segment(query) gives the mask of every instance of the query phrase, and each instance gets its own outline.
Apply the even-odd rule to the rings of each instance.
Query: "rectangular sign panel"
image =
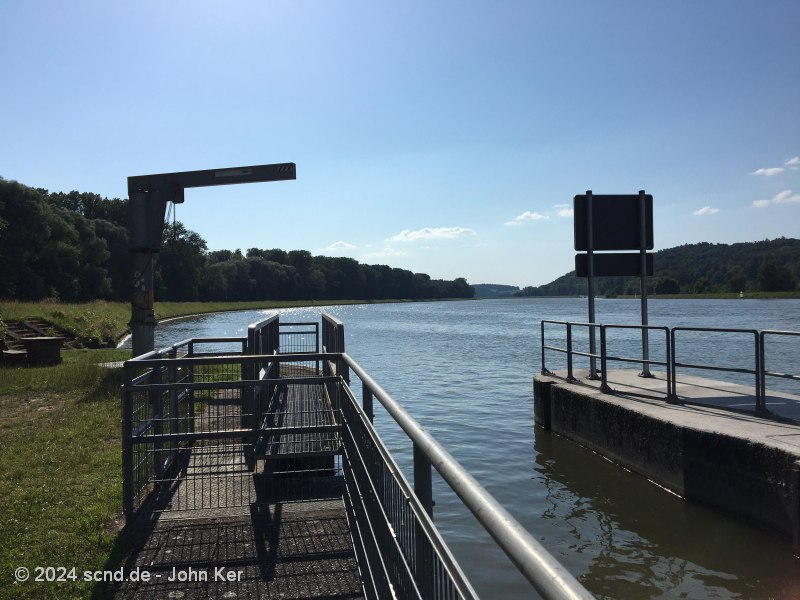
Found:
[[[600,277],[607,276],[640,276],[640,253],[606,253],[604,254],[593,254],[594,270],[594,276]],[[588,254],[575,254],[575,268],[577,277],[588,277]],[[646,253],[646,275],[653,276],[653,254]]]
[[[640,206],[639,195],[592,195],[592,224],[593,250],[598,251],[625,250],[640,250]],[[574,245],[576,251],[588,251],[588,204],[586,195],[575,195],[574,200]],[[653,249],[653,197],[649,194],[645,194],[645,249]]]

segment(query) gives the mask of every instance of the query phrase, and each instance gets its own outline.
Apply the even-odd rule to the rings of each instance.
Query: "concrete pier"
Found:
[[[800,424],[785,420],[767,419],[754,414],[753,388],[690,376],[679,377],[677,403],[666,403],[666,378],[657,372],[653,378],[640,378],[634,370],[609,371],[608,380],[613,393],[600,392],[600,382],[586,379],[587,373],[575,373],[578,382],[565,381],[565,374],[534,376],[534,410],[537,424],[588,447],[685,498],[731,510],[793,536],[796,555],[800,555]],[[768,393],[767,408],[800,415],[800,396]]]

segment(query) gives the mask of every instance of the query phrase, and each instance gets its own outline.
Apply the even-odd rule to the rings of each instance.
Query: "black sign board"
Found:
[[[593,274],[598,277],[611,276],[641,276],[641,255],[637,253],[607,253],[593,255]],[[575,254],[575,268],[577,277],[588,277],[588,254]],[[653,276],[653,254],[646,253],[646,275]]]
[[[641,250],[640,230],[639,195],[592,195],[592,229],[593,245],[592,250],[597,251],[628,250]],[[588,251],[588,204],[586,195],[575,195],[574,200],[574,245],[576,251]],[[653,196],[647,193],[644,197],[645,211],[646,249],[653,249]]]

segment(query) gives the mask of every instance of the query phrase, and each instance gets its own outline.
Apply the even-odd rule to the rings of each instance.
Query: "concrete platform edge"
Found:
[[[638,409],[636,400],[621,401],[618,397],[610,398],[596,389],[569,384],[558,378],[537,374],[533,379],[535,421],[538,425],[575,441],[642,475],[685,498],[719,507],[753,519],[781,532],[793,535],[796,555],[800,555],[800,454],[762,443],[757,439],[747,439],[718,432],[710,421],[708,430],[694,426],[683,426]]]

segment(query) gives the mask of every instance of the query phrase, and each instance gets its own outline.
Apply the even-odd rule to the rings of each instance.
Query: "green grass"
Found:
[[[37,368],[0,368],[0,563],[0,599],[33,598],[85,598],[91,596],[91,584],[82,581],[82,571],[102,569],[107,564],[117,538],[121,500],[120,387],[122,381],[121,370],[99,367],[96,363],[126,359],[130,352],[114,350],[72,350],[63,352],[64,362],[57,366]],[[60,583],[14,583],[14,568],[25,566],[33,573],[35,566],[76,567],[79,581]]]
[[[4,320],[20,320],[30,317],[37,317],[50,322],[74,336],[84,347],[111,347],[129,331],[130,307],[129,303],[96,301],[86,303],[68,304],[50,301],[32,302],[21,302],[14,300],[0,300],[0,317]],[[303,300],[299,301],[210,302],[156,302],[154,310],[157,320],[214,312],[310,306],[322,306],[366,303],[358,300],[324,301]]]

